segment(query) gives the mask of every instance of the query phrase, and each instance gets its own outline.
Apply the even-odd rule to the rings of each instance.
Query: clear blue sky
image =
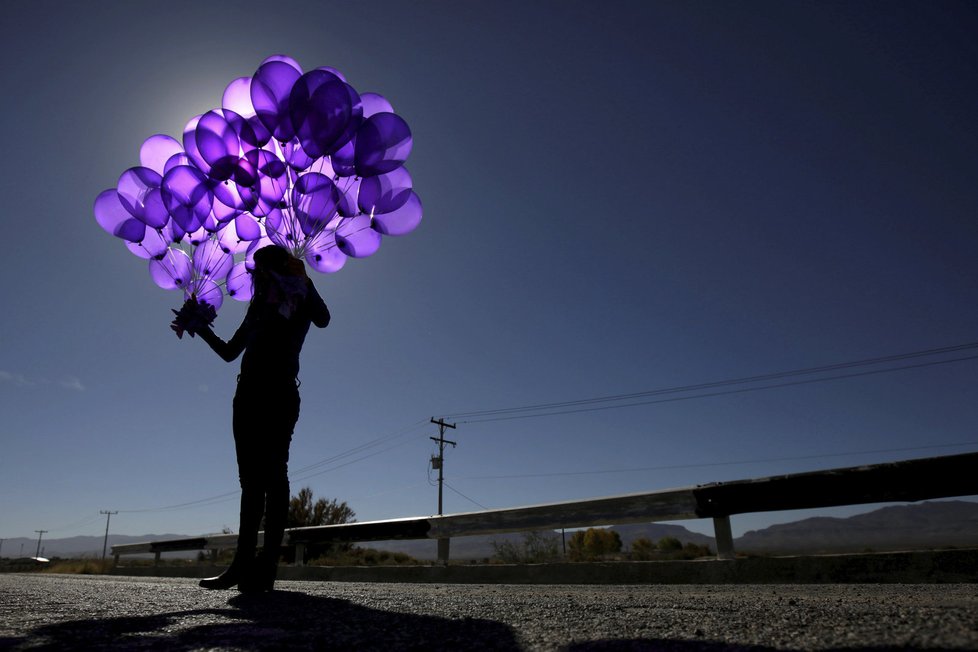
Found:
[[[153,133],[179,134],[188,119],[219,105],[223,87],[273,53],[289,54],[307,68],[334,65],[361,91],[382,92],[414,130],[415,148],[407,164],[426,209],[419,229],[333,275],[313,276],[335,319],[327,330],[310,332],[302,360],[302,413],[292,448],[293,487],[348,501],[361,520],[434,513],[437,499],[426,468],[434,448],[429,417],[655,390],[910,352],[978,341],[978,7],[964,2],[193,2],[41,2],[4,5],[0,114],[7,133],[2,164],[0,374],[0,537],[100,534],[109,509],[114,533],[204,533],[237,526],[236,477],[229,417],[237,365],[223,363],[200,340],[177,340],[167,326],[181,297],[154,287],[143,263],[96,225],[92,200],[138,160],[138,146]],[[896,372],[616,409],[496,421],[460,416],[447,457],[446,513],[582,498],[978,449],[978,361],[966,360]],[[227,302],[214,328],[227,338],[243,316],[244,305]],[[736,532],[799,515],[775,514],[733,519]],[[974,349],[918,362],[974,355]]]

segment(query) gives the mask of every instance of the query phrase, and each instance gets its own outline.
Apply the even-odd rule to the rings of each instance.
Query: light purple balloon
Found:
[[[337,244],[332,229],[321,232],[307,241],[305,249],[305,259],[312,268],[322,273],[334,273],[338,271],[346,264],[347,256],[340,249]]]
[[[149,265],[149,270],[152,279],[161,289],[170,290],[187,287],[192,278],[192,263],[190,258],[182,249],[169,248],[161,258],[150,260]]]
[[[261,62],[260,66],[270,62],[281,62],[286,64],[293,68],[300,76],[303,72],[302,67],[294,58],[281,54],[275,54],[268,57]]]
[[[403,166],[385,174],[365,178],[361,181],[358,197],[358,205],[362,212],[367,214],[388,213],[400,208],[407,200],[411,194],[413,182],[411,176]]]
[[[253,285],[251,276],[245,262],[242,261],[235,264],[228,275],[225,287],[228,295],[233,299],[240,301],[249,301],[253,295]]]
[[[371,228],[371,221],[369,216],[361,215],[356,217],[345,220],[336,232],[335,237],[339,249],[348,256],[355,258],[363,258],[371,256],[379,249],[381,242],[381,234]]]
[[[240,77],[229,83],[224,92],[222,98],[222,107],[230,110],[247,119],[256,115],[250,96],[251,77]]]
[[[215,310],[219,310],[223,303],[223,293],[221,287],[213,280],[209,278],[197,278],[184,291],[184,300],[193,298],[200,302],[206,303],[212,306]]]
[[[366,119],[378,113],[394,113],[394,109],[388,100],[380,94],[367,92],[360,95],[363,108],[363,117]]]
[[[129,242],[125,243],[130,252],[139,257],[147,260],[161,256],[166,250],[168,246],[168,241],[162,236],[158,230],[149,227],[145,227],[145,234],[141,241],[137,243]]]
[[[397,209],[389,213],[373,215],[372,228],[383,235],[394,236],[404,235],[416,229],[422,218],[423,209],[420,198],[412,191],[407,201]]]
[[[234,263],[233,256],[223,251],[218,241],[214,239],[207,239],[195,248],[192,259],[195,278],[209,278],[219,283],[225,280]]]
[[[104,191],[98,195],[94,203],[93,210],[96,220],[101,227],[109,234],[130,242],[140,242],[145,234],[145,224],[131,215],[124,206],[116,189],[112,188]]]
[[[123,172],[118,181],[117,188],[120,201],[130,214],[130,215],[146,223],[144,206],[147,196],[151,191],[160,187],[162,180],[162,176],[150,168],[142,167],[133,167]]]
[[[183,165],[195,165],[189,156],[182,150],[175,154],[168,159],[164,167],[164,177],[175,167]]]
[[[234,225],[234,220],[226,225],[216,233],[221,249],[232,255],[239,254],[243,254],[248,248],[252,242],[251,240],[244,240],[239,238]]]
[[[152,169],[162,176],[165,172],[166,162],[173,156],[183,152],[182,146],[176,139],[164,134],[156,134],[146,139],[140,149],[140,161],[143,166]]]

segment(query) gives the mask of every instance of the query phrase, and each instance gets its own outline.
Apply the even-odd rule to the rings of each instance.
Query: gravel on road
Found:
[[[882,585],[858,584],[810,585],[475,585],[309,582],[278,582],[273,593],[257,595],[202,590],[193,579],[33,574],[0,574],[0,650],[385,650],[664,650],[810,650],[855,649],[978,650],[978,586],[970,584]]]

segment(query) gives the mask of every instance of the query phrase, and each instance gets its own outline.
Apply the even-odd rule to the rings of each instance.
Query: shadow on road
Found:
[[[39,626],[25,636],[0,639],[0,650],[165,650],[172,651],[219,648],[256,650],[320,650],[324,649],[393,650],[519,649],[513,630],[501,623],[478,619],[451,619],[386,611],[358,606],[348,601],[285,591],[256,595],[237,595],[229,600],[227,608],[206,608],[140,616],[76,620]]]

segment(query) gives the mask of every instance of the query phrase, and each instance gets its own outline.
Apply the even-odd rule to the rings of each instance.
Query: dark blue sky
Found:
[[[916,351],[978,341],[978,128],[978,8],[956,2],[443,2],[299,3],[94,2],[77,5],[42,2],[7,3],[2,28],[2,119],[8,133],[0,183],[5,197],[0,342],[0,537],[97,534],[104,525],[99,509],[120,510],[113,531],[203,533],[237,522],[229,404],[238,367],[224,364],[199,341],[177,341],[166,325],[182,298],[154,287],[141,261],[98,227],[90,211],[94,197],[138,161],[138,146],[154,132],[178,136],[188,119],[219,105],[224,86],[276,52],[290,55],[306,68],[333,65],[359,90],[383,93],[412,127],[416,146],[407,164],[426,209],[420,229],[316,282],[335,315],[329,330],[311,333],[303,357],[303,409],[293,446],[293,484],[348,501],[362,520],[432,513],[436,495],[427,475],[432,416],[640,392]],[[446,512],[564,500],[977,449],[975,360],[967,360],[891,373],[620,409],[498,421],[459,416],[458,448],[448,451]],[[226,304],[215,329],[229,337],[245,307]],[[735,531],[798,515],[735,518]],[[918,362],[968,356],[970,350]]]

